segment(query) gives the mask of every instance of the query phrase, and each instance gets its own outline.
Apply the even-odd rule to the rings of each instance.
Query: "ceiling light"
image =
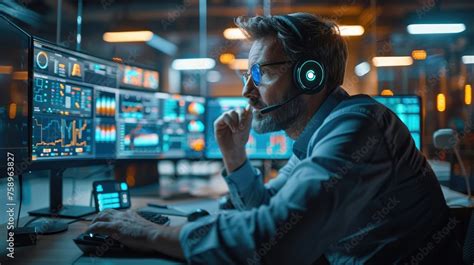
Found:
[[[247,38],[244,33],[240,28],[228,28],[224,30],[223,34],[225,38],[230,40],[245,39]]]
[[[220,55],[219,59],[222,64],[230,64],[235,58],[234,54],[230,53],[224,53]]]
[[[474,55],[464,55],[466,56],[462,56],[462,60],[464,64],[474,64]]]
[[[410,34],[440,34],[455,33],[459,33],[465,31],[466,27],[463,23],[455,23],[453,24],[411,24],[407,26],[407,29]]]
[[[402,66],[408,66],[413,64],[413,60],[412,57],[408,56],[387,56],[385,57],[374,57],[372,60],[374,66],[379,67]]]
[[[215,67],[215,60],[211,58],[192,58],[188,59],[177,59],[172,62],[172,68],[176,70],[206,70],[211,69]]]
[[[427,54],[425,50],[413,50],[411,56],[412,54],[413,59],[418,60],[425,60],[427,56]]]
[[[149,31],[125,31],[121,32],[107,32],[103,34],[103,40],[107,42],[146,42],[151,40],[153,36],[153,32]]]
[[[363,26],[357,25],[341,25],[340,27],[339,25],[340,35],[343,36],[359,36],[363,35],[365,31]]]
[[[388,89],[384,89],[381,91],[381,95],[384,96],[394,96],[394,92],[392,90]]]

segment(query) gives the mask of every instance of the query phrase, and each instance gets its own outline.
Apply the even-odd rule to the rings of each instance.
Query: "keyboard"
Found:
[[[149,221],[160,225],[165,225],[169,224],[170,220],[169,218],[158,213],[150,211],[146,211],[140,210],[141,211],[137,211],[137,214]]]

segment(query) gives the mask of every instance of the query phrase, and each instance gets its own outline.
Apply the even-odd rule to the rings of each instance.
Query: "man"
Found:
[[[231,199],[237,210],[206,217],[179,227],[165,227],[151,224],[132,212],[107,211],[98,215],[91,226],[89,231],[110,234],[132,248],[159,252],[185,259],[192,264],[310,264],[324,260],[332,264],[420,264],[444,260],[434,256],[447,251],[447,236],[435,241],[434,234],[448,224],[447,207],[437,180],[423,155],[417,150],[408,130],[393,113],[367,96],[349,96],[340,86],[343,80],[347,54],[347,48],[335,25],[311,14],[299,13],[285,16],[238,18],[236,24],[248,34],[253,43],[249,56],[250,71],[244,75],[243,95],[249,99],[250,107],[243,110],[232,110],[219,117],[214,124],[216,137],[222,153],[225,166],[224,176],[229,186]],[[294,140],[293,155],[274,180],[264,185],[260,172],[249,164],[245,150],[251,126],[259,133],[283,130]],[[307,62],[313,65],[308,69],[304,68]]]

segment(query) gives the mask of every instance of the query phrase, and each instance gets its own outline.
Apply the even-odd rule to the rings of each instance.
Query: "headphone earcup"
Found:
[[[322,64],[317,61],[313,59],[304,59],[297,62],[294,67],[294,73],[293,73],[295,84],[299,90],[306,94],[314,94],[320,92],[324,86],[326,73],[324,68]]]

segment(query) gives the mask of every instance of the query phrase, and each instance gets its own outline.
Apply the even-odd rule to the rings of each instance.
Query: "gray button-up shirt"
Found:
[[[440,187],[433,172],[422,153],[416,147],[406,126],[388,109],[367,95],[349,96],[340,86],[330,94],[311,119],[293,146],[294,154],[280,171],[278,176],[267,184],[263,183],[261,173],[247,162],[232,174],[224,176],[229,186],[231,198],[237,210],[206,217],[196,222],[186,224],[179,235],[187,261],[192,264],[311,264],[323,254],[331,264],[384,264],[395,263],[412,254],[434,230],[445,221],[447,209]]]

